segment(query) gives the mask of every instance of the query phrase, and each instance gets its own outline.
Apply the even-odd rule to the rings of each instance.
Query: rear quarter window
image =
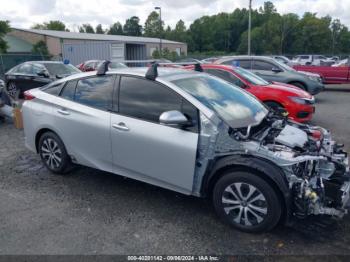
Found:
[[[62,89],[65,84],[65,82],[61,83],[53,84],[50,84],[41,88],[41,92],[42,90],[43,92],[48,93],[52,95],[58,96],[60,93]]]

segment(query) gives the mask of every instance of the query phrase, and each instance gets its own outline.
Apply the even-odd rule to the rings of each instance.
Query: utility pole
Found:
[[[162,57],[162,35],[161,37],[162,29],[162,22],[161,11],[161,7],[155,7],[155,10],[159,10],[159,30],[160,36],[159,49],[160,57]]]
[[[251,14],[252,4],[252,0],[249,0],[249,12],[248,27],[248,54],[250,57],[251,53]]]

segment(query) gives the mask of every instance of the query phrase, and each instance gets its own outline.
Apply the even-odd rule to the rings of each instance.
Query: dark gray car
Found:
[[[242,67],[242,68],[250,70],[266,80],[273,82],[279,82],[291,84],[305,90],[311,94],[314,95],[324,90],[324,86],[321,78],[317,75],[300,72],[297,71],[287,65],[281,63],[270,57],[256,56],[233,56],[220,59],[215,62],[217,64],[233,65]]]

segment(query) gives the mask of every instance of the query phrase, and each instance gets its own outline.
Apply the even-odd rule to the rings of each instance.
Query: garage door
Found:
[[[122,61],[126,59],[124,57],[125,53],[125,45],[123,44],[111,44],[111,60],[114,61]]]

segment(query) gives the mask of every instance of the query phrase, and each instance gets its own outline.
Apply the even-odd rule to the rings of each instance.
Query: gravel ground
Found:
[[[239,232],[221,223],[214,213],[210,201],[186,196],[139,182],[87,168],[78,168],[66,176],[53,175],[45,169],[36,155],[26,150],[24,146],[23,131],[15,130],[11,124],[0,124],[0,254],[220,254],[259,254],[270,255],[279,254],[318,255],[327,254],[350,255],[350,236],[349,215],[341,221],[302,221],[290,227],[281,226],[269,233],[256,235]],[[350,152],[350,102],[350,92],[325,92],[317,96],[317,110],[313,123],[329,128],[340,142],[344,143]]]

